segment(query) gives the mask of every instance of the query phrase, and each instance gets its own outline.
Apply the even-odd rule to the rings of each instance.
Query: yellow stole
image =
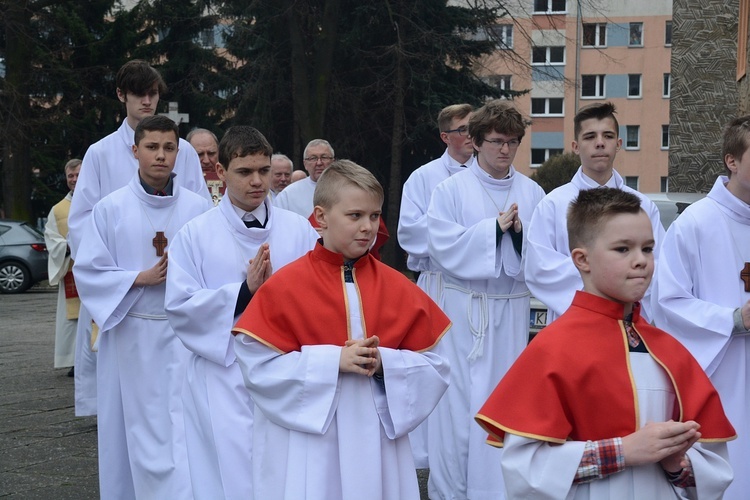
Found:
[[[66,273],[61,284],[64,288],[66,300],[66,318],[70,320],[78,318],[80,306],[80,301],[76,287],[72,271],[73,263],[71,259]],[[67,239],[69,229],[68,224],[68,219],[71,203],[69,199],[65,198],[53,207],[52,212],[56,221],[58,230],[61,235]]]

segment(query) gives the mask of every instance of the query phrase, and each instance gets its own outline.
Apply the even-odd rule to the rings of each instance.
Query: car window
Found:
[[[42,238],[43,240],[43,234],[40,232],[35,228],[25,223],[23,223],[19,226],[22,228],[32,235],[37,238]]]
[[[9,231],[11,228],[10,226],[2,224],[0,224],[0,236]]]

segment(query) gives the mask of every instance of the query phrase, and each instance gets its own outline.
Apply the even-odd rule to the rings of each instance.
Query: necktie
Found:
[[[158,196],[167,196],[167,194],[166,192],[161,190],[157,190],[155,194]]]
[[[257,218],[252,220],[243,220],[244,223],[246,227],[251,228],[262,228],[264,227]]]

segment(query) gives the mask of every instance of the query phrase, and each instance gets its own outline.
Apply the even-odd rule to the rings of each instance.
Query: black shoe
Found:
[[[71,367],[67,374],[68,377],[74,377],[74,367]]]

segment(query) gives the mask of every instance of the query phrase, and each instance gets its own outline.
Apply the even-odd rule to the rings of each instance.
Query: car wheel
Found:
[[[5,262],[0,265],[0,293],[20,293],[31,287],[31,276],[29,270],[23,264],[16,262]]]

